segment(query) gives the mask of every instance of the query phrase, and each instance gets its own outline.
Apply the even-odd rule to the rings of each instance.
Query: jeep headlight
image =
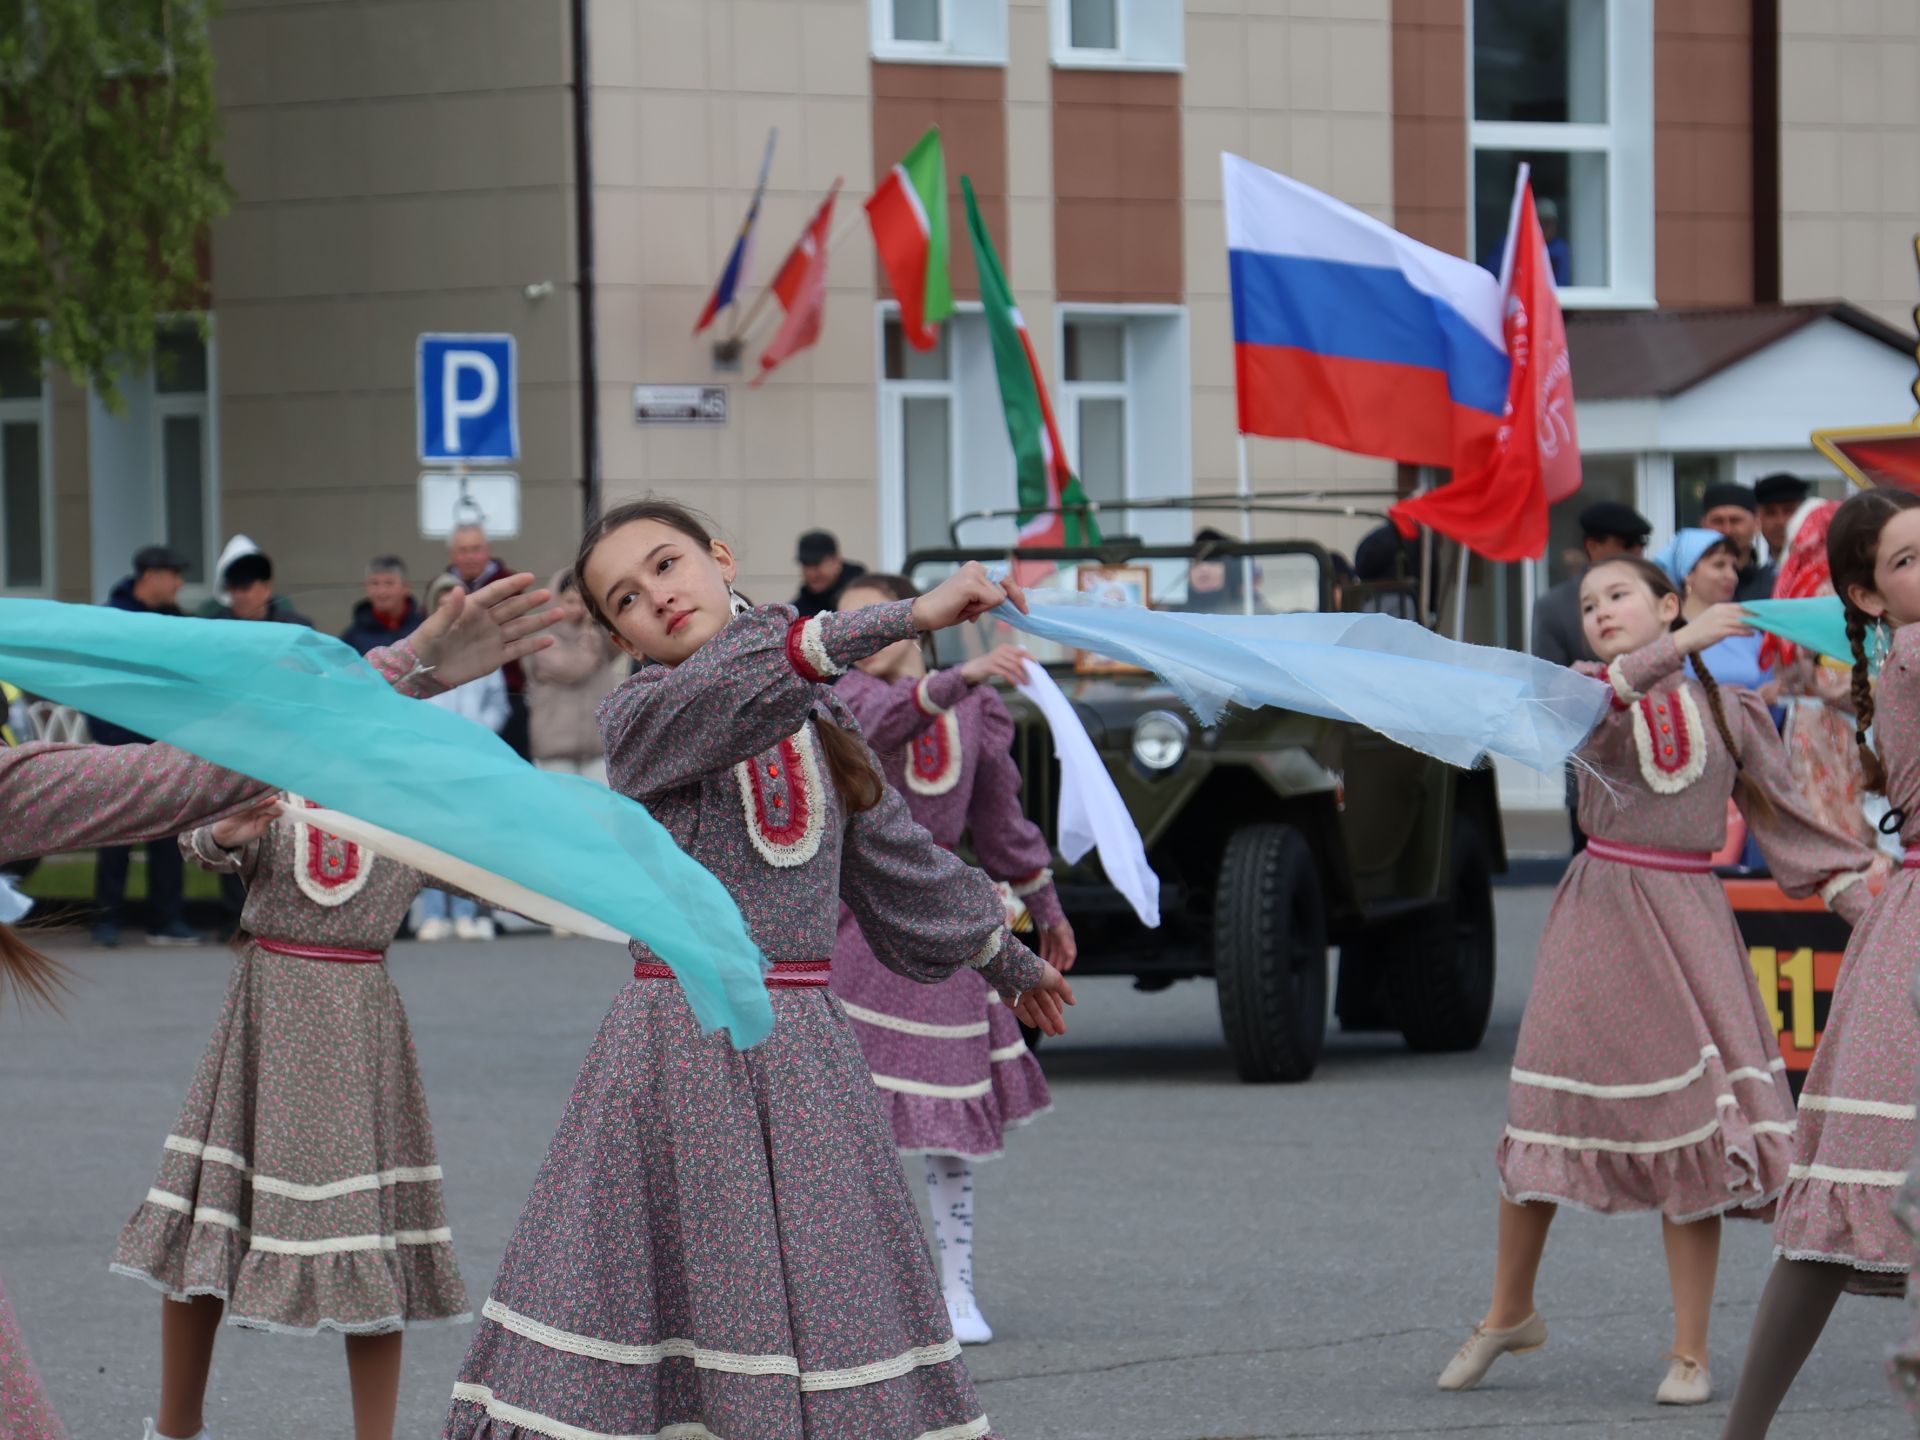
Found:
[[[1131,747],[1133,758],[1141,768],[1151,773],[1164,773],[1178,765],[1186,753],[1189,739],[1188,725],[1178,716],[1167,711],[1153,711],[1141,716],[1133,727]]]

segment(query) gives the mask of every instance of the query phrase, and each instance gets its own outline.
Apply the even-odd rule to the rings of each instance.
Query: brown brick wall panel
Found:
[[[1052,71],[1055,287],[1059,300],[1089,303],[1180,303],[1184,288],[1180,76],[1165,73],[1059,69]]]
[[[1394,222],[1404,233],[1452,254],[1465,255],[1467,247],[1467,196],[1468,172],[1466,103],[1465,0],[1392,0],[1392,50]]]
[[[1741,304],[1755,300],[1754,245],[1754,181],[1751,5],[1748,0],[1693,0],[1685,6],[1655,6],[1654,65],[1655,266],[1657,299],[1662,307]]]
[[[1007,140],[1004,69],[996,66],[919,65],[877,61],[872,64],[874,177],[877,184],[930,125],[940,125],[948,177],[950,220],[950,273],[957,298],[977,299],[979,290],[959,183],[962,174],[971,178],[986,226],[1004,268],[1010,266],[1007,194]],[[883,272],[877,272],[878,294],[891,295]]]

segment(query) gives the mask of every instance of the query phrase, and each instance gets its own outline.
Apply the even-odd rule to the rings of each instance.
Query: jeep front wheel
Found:
[[[1247,1082],[1299,1082],[1311,1076],[1325,1040],[1328,975],[1325,909],[1309,843],[1297,828],[1284,823],[1261,823],[1242,827],[1230,837],[1220,864],[1214,910],[1214,965],[1223,1028],[1240,1077]]]
[[[1496,945],[1491,863],[1484,838],[1473,822],[1463,816],[1455,818],[1445,922],[1434,944],[1412,944],[1399,957],[1392,978],[1400,1027],[1410,1048],[1419,1053],[1469,1051],[1479,1047],[1489,1021],[1495,986]]]

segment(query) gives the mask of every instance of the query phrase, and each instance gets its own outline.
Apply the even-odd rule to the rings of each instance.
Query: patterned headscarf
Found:
[[[1788,525],[1786,553],[1778,567],[1773,599],[1805,599],[1834,594],[1827,554],[1827,538],[1832,518],[1839,507],[1839,501],[1810,499],[1802,504]],[[1798,656],[1798,647],[1769,633],[1762,645],[1760,662],[1763,667],[1790,663]]]

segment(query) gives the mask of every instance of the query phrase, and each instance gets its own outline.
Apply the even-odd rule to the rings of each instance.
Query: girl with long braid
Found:
[[[1710,1399],[1707,1336],[1723,1214],[1765,1214],[1788,1180],[1794,1111],[1774,1033],[1711,857],[1725,837],[1729,796],[1738,804],[1784,890],[1799,897],[1816,892],[1849,919],[1868,903],[1859,884],[1874,857],[1863,845],[1819,827],[1792,792],[1781,747],[1765,708],[1752,691],[1721,692],[1701,655],[1720,641],[1749,633],[1738,606],[1718,604],[1683,622],[1676,586],[1662,568],[1624,557],[1594,567],[1581,582],[1582,628],[1616,694],[1612,709],[1582,746],[1579,819],[1589,846],[1572,860],[1548,916],[1511,1074],[1507,1125],[1496,1156],[1502,1187],[1493,1304],[1438,1380],[1444,1390],[1471,1388],[1500,1356],[1543,1347],[1548,1328],[1534,1305],[1535,1279],[1557,1205],[1610,1214],[1660,1212],[1674,1307],[1674,1339],[1657,1402],[1696,1405]]]
[[[1775,1221],[1776,1260],[1761,1301],[1725,1434],[1731,1440],[1762,1438],[1842,1293],[1897,1295],[1906,1289],[1915,1254],[1911,1236],[1895,1216],[1915,1214],[1920,1191],[1907,1175],[1914,1139],[1916,1056],[1920,1051],[1920,1027],[1908,994],[1916,947],[1920,947],[1920,891],[1913,868],[1920,860],[1920,673],[1920,595],[1920,496],[1876,489],[1849,497],[1832,519],[1827,541],[1833,587],[1843,602],[1853,660],[1852,683],[1856,747],[1867,789],[1888,796],[1909,856],[1855,929],[1841,967],[1828,1021],[1802,1091],[1795,1157]],[[1896,1361],[1896,1372],[1910,1393],[1920,1393],[1920,1350],[1910,1345]],[[1877,693],[1871,675],[1874,660],[1882,662]]]

